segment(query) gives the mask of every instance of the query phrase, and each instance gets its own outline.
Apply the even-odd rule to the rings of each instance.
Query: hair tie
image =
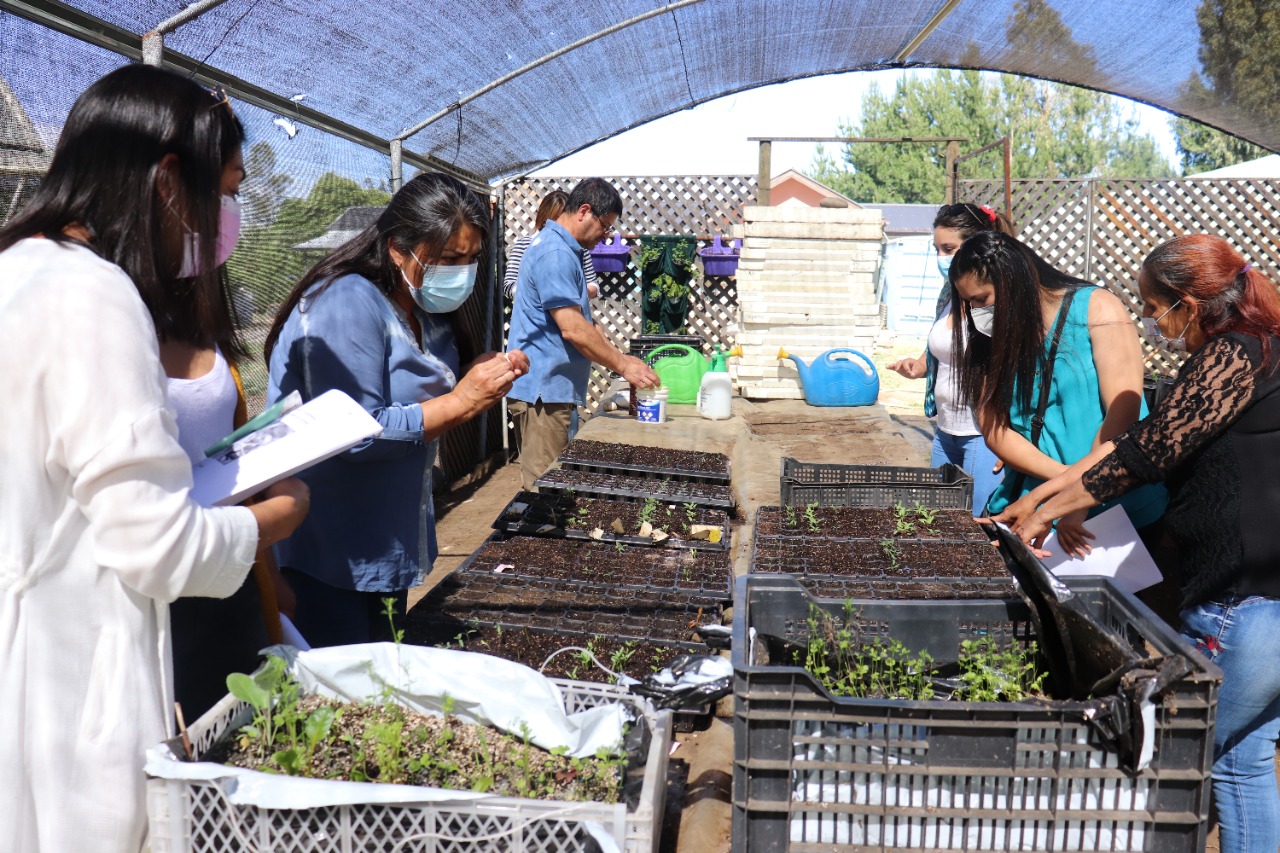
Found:
[[[995,223],[997,219],[997,214],[990,206],[980,206],[979,209],[985,213],[991,222]]]
[[[1252,263],[1250,262],[1244,265],[1239,274],[1244,274],[1250,271],[1253,267]]]

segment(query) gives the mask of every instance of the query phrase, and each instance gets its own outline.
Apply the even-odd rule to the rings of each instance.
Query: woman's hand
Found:
[[[919,358],[904,358],[887,366],[892,370],[909,379],[918,379],[924,377],[927,371],[927,362],[923,356]]]
[[[298,478],[286,478],[267,488],[263,493],[262,499],[248,507],[258,523],[259,533],[259,549],[267,547],[285,539],[299,526],[309,510],[310,497],[309,486]]]
[[[504,353],[491,352],[483,354],[470,364],[466,372],[452,393],[465,402],[469,418],[491,407],[508,394],[516,378],[528,372],[529,364],[527,356],[519,349]]]
[[[1083,558],[1091,552],[1091,546],[1088,541],[1095,536],[1083,527],[1083,523],[1087,515],[1087,510],[1078,510],[1062,517],[1057,523],[1057,536],[1058,542],[1064,552],[1073,557]]]

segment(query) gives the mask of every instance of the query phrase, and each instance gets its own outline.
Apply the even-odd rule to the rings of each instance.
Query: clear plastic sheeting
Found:
[[[1280,121],[1274,99],[1280,44],[1279,22],[1265,0],[1084,0],[992,0],[945,3],[940,0],[693,0],[625,26],[664,4],[631,0],[570,8],[548,1],[423,3],[404,0],[229,0],[166,35],[165,46],[203,63],[213,75],[224,72],[388,140],[430,117],[445,114],[406,141],[406,150],[438,157],[489,180],[527,171],[634,126],[732,92],[806,76],[899,66],[965,66],[1030,75],[1108,91],[1188,115],[1274,150],[1280,149]],[[188,6],[175,0],[75,0],[68,5],[138,35]],[[472,95],[512,73],[536,65],[473,99]],[[9,38],[0,47],[0,68],[11,64]],[[55,40],[26,27],[22,39]],[[0,29],[12,30],[10,15],[0,11]],[[617,29],[567,51],[569,45]]]

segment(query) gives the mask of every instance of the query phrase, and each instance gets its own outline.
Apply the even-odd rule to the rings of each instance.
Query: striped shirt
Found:
[[[506,267],[503,283],[504,297],[508,300],[514,299],[519,267],[525,251],[531,242],[533,235],[524,235],[517,238],[513,243]],[[597,285],[598,278],[592,262],[590,252],[584,252],[583,257],[583,270],[587,286]]]

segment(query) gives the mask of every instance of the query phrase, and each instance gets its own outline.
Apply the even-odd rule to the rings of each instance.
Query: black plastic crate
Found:
[[[895,466],[847,465],[802,462],[783,456],[780,483],[781,504],[791,506],[803,506],[813,503],[826,507],[846,506],[889,507],[900,502],[907,505],[918,503],[930,508],[972,509],[973,493],[973,479],[958,466],[948,463],[935,469]]]
[[[450,575],[462,584],[475,573],[523,576],[592,589],[592,595],[610,598],[631,590],[681,593],[709,600],[726,600],[732,595],[733,573],[731,560],[725,551],[666,550],[647,548],[630,548],[623,544],[516,536],[494,533]],[[559,577],[562,572],[571,577]]]
[[[413,638],[430,626],[464,626],[469,623],[496,624],[602,636],[667,645],[697,643],[696,627],[721,621],[722,600],[673,590],[656,591],[597,587],[488,572],[468,572],[463,575],[453,573],[408,612],[407,629]]]
[[[680,465],[680,454],[691,452],[645,446],[611,444],[624,454],[634,450],[657,451],[667,456],[674,463],[666,466],[645,465],[629,461],[591,457],[594,446],[608,443],[577,439],[570,443],[557,460],[563,469],[587,471],[603,474],[624,474],[633,477],[684,482],[726,485],[731,481],[730,459],[723,454],[705,454],[711,456],[718,457],[723,466],[722,471],[708,471]]]
[[[534,482],[539,491],[557,494],[579,494],[596,495],[618,500],[639,501],[654,498],[664,503],[685,504],[733,509],[734,501],[731,486],[647,478],[616,474],[605,475],[594,472],[552,468]]]
[[[1205,846],[1214,716],[1221,673],[1143,605],[1102,579],[1078,578],[1065,583],[1076,603],[1089,613],[1099,658],[1173,674],[1152,696],[1151,761],[1145,769],[1132,774],[1108,743],[1104,722],[1117,722],[1129,704],[1101,691],[1099,699],[1001,703],[856,699],[832,696],[806,670],[790,663],[789,651],[805,643],[812,606],[840,618],[848,603],[839,599],[814,599],[793,578],[779,575],[750,575],[738,581],[734,609],[733,656],[735,672],[733,846],[735,853],[762,851],[1025,850],[1199,853]],[[914,652],[927,651],[939,662],[956,660],[962,639],[1022,642],[1037,639],[1030,609],[1021,601],[932,601],[854,601],[848,605],[861,635],[899,640]]]
[[[510,534],[614,543],[621,542],[630,547],[728,551],[731,529],[728,514],[723,510],[700,507],[694,511],[694,524],[719,526],[722,532],[719,543],[701,539],[682,538],[680,529],[659,544],[650,537],[616,533],[612,527],[603,527],[602,539],[594,540],[589,530],[568,526],[565,522],[577,509],[580,498],[558,493],[542,494],[522,491],[517,494],[493,523],[493,529]],[[657,513],[658,527],[671,527],[668,517],[669,504],[663,504]],[[686,510],[678,506],[673,512],[681,525],[687,521]],[[612,503],[609,498],[588,498],[606,504]],[[635,508],[636,501],[621,501],[624,506]]]

